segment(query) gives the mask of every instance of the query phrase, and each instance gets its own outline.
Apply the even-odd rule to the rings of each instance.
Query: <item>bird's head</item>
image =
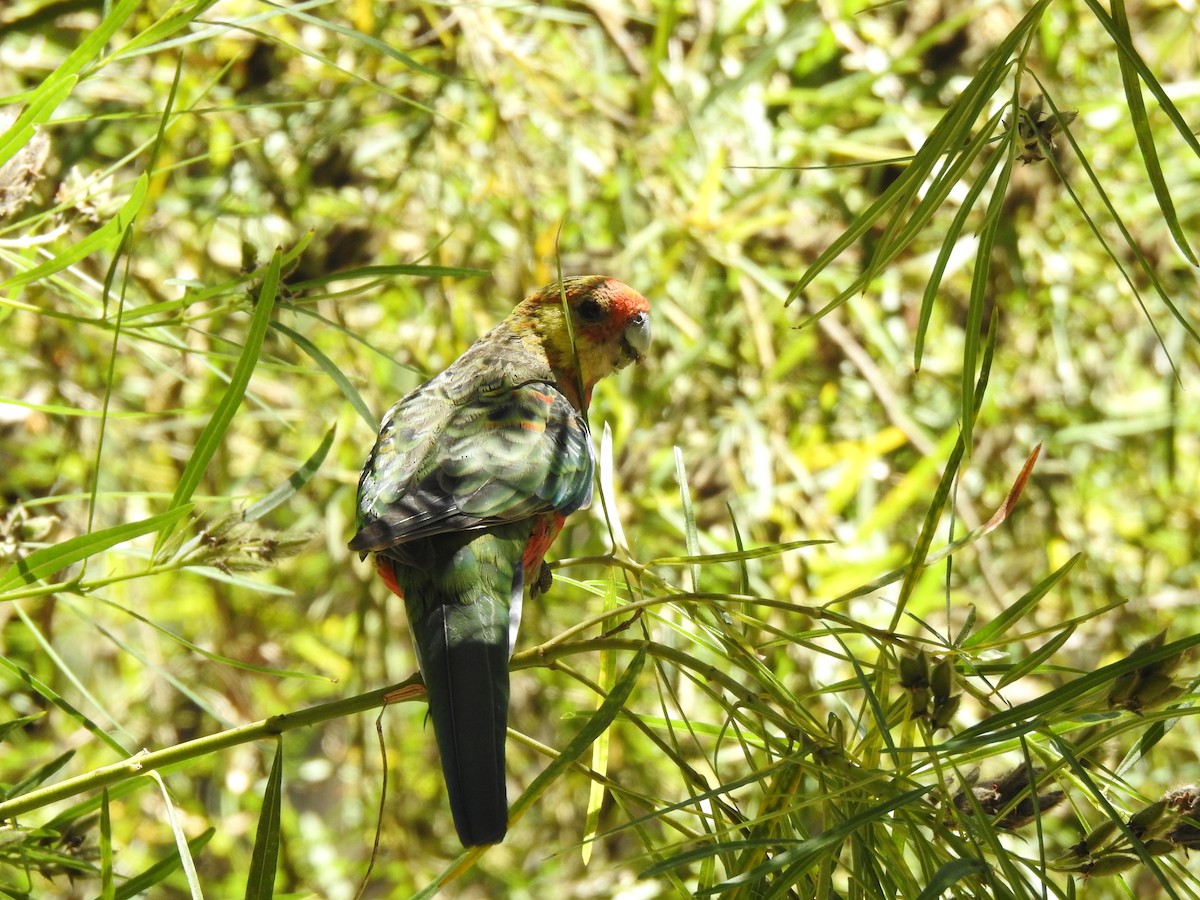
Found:
[[[516,327],[539,340],[552,369],[583,387],[584,403],[598,380],[644,357],[648,351],[651,339],[649,305],[645,297],[621,282],[607,276],[576,276],[563,279],[561,290],[558,282],[543,287],[526,298],[514,311],[512,318]],[[564,308],[571,321],[568,329]]]

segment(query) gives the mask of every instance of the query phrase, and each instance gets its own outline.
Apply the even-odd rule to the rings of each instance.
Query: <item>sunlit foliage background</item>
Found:
[[[1000,114],[997,136],[1023,122],[1012,106],[1044,93],[1062,113],[1095,181],[1059,131],[1050,160],[1015,166],[1003,191],[984,189],[942,264],[937,256],[993,149],[986,149],[894,262],[873,269],[887,220],[874,225],[785,303],[804,272],[899,176],[965,87],[1033,5],[1013,2],[443,3],[12,2],[0,9],[1,157],[14,152],[0,195],[0,561],[5,569],[39,549],[168,511],[240,360],[271,254],[284,252],[282,282],[252,377],[179,522],[37,578],[0,581],[0,721],[9,721],[0,770],[4,799],[120,760],[404,680],[415,668],[400,608],[348,550],[356,477],[386,406],[449,362],[528,291],[562,272],[614,274],[652,300],[653,358],[598,388],[591,423],[612,430],[610,517],[626,536],[619,569],[601,503],[575,518],[555,549],[556,587],[525,616],[520,650],[537,646],[610,606],[694,589],[707,599],[649,606],[617,639],[646,640],[727,673],[747,691],[739,698],[653,652],[598,757],[614,787],[589,827],[589,774],[571,769],[534,801],[503,844],[470,861],[446,892],[463,897],[679,897],[756,869],[756,896],[918,896],[939,874],[963,896],[1062,896],[1071,884],[1097,897],[1200,892],[1182,846],[1109,875],[1046,871],[1099,821],[1136,812],[1195,775],[1199,741],[1186,692],[1172,716],[1109,709],[1104,691],[1043,710],[1069,744],[1088,726],[1109,731],[1073,756],[1039,728],[943,753],[926,747],[1122,658],[1164,627],[1168,642],[1195,634],[1200,583],[1200,408],[1197,404],[1197,273],[1169,232],[1200,236],[1200,160],[1148,90],[1146,120],[1175,210],[1165,214],[1138,144],[1112,35],[1084,0],[1046,3],[978,124]],[[116,896],[163,860],[156,897],[245,893],[275,742],[261,740],[198,754],[162,773],[167,792],[143,776],[23,814],[0,834],[0,885],[7,896]],[[384,712],[385,771],[372,710],[284,734],[276,891],[329,898],[408,896],[441,878],[458,854],[423,706],[406,702]],[[634,656],[597,641],[629,613],[573,636],[596,643],[560,659],[531,660],[514,678],[508,773],[515,798],[573,738],[599,703],[589,679],[611,686]],[[928,531],[936,550],[989,520],[1039,442],[1043,450],[1014,512],[1000,527],[912,578],[896,621],[900,577],[859,590],[911,561],[962,424],[964,356],[992,322],[996,347],[985,394],[945,512]],[[1135,48],[1193,132],[1200,121],[1200,21],[1193,0],[1152,0],[1127,10]],[[1006,834],[1002,816],[950,799],[973,766],[993,780],[1031,759],[1066,800]],[[896,660],[921,648],[953,662],[962,703],[947,730],[912,721]],[[908,808],[925,825],[889,829],[886,814],[824,846],[810,843],[899,791],[934,787]],[[963,642],[1077,555],[1081,559],[985,647]],[[654,560],[795,542],[830,542],[751,559],[642,567]],[[188,876],[175,844],[214,829]],[[1145,755],[1126,756],[1154,723],[1174,725]],[[925,284],[945,265],[927,326],[919,322]],[[865,287],[822,319],[810,318],[867,272]],[[1104,207],[1098,184],[1133,236],[1145,269]],[[11,123],[44,102],[36,139]],[[1006,671],[1057,641],[995,693]],[[300,473],[277,505],[253,505]],[[973,305],[971,274],[991,263]]]

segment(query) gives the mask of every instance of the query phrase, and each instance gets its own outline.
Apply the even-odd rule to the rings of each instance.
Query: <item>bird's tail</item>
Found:
[[[465,604],[443,604],[429,611],[425,623],[429,628],[419,641],[421,664],[429,698],[429,707],[446,781],[449,803],[458,834],[464,847],[497,843],[506,835],[508,815],[505,779],[505,742],[509,693],[509,655],[507,609],[498,603],[480,602]]]

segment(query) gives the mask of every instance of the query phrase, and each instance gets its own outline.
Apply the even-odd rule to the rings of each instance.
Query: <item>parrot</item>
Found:
[[[593,387],[601,378],[644,358],[650,347],[650,307],[644,296],[611,276],[570,276],[534,291],[445,370],[403,397],[387,413],[358,483],[356,533],[348,546],[363,558],[373,553],[375,568],[389,589],[402,598],[427,698],[454,825],[464,848],[500,843],[508,830],[505,760],[510,661],[526,588],[534,599],[547,590],[553,579],[543,560],[568,515],[591,502],[595,461],[587,417]]]

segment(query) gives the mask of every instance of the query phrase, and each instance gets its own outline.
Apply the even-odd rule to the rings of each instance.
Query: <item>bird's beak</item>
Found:
[[[624,331],[624,340],[630,351],[630,355],[639,362],[649,349],[651,340],[651,331],[649,314],[645,312],[638,312],[627,320]]]

